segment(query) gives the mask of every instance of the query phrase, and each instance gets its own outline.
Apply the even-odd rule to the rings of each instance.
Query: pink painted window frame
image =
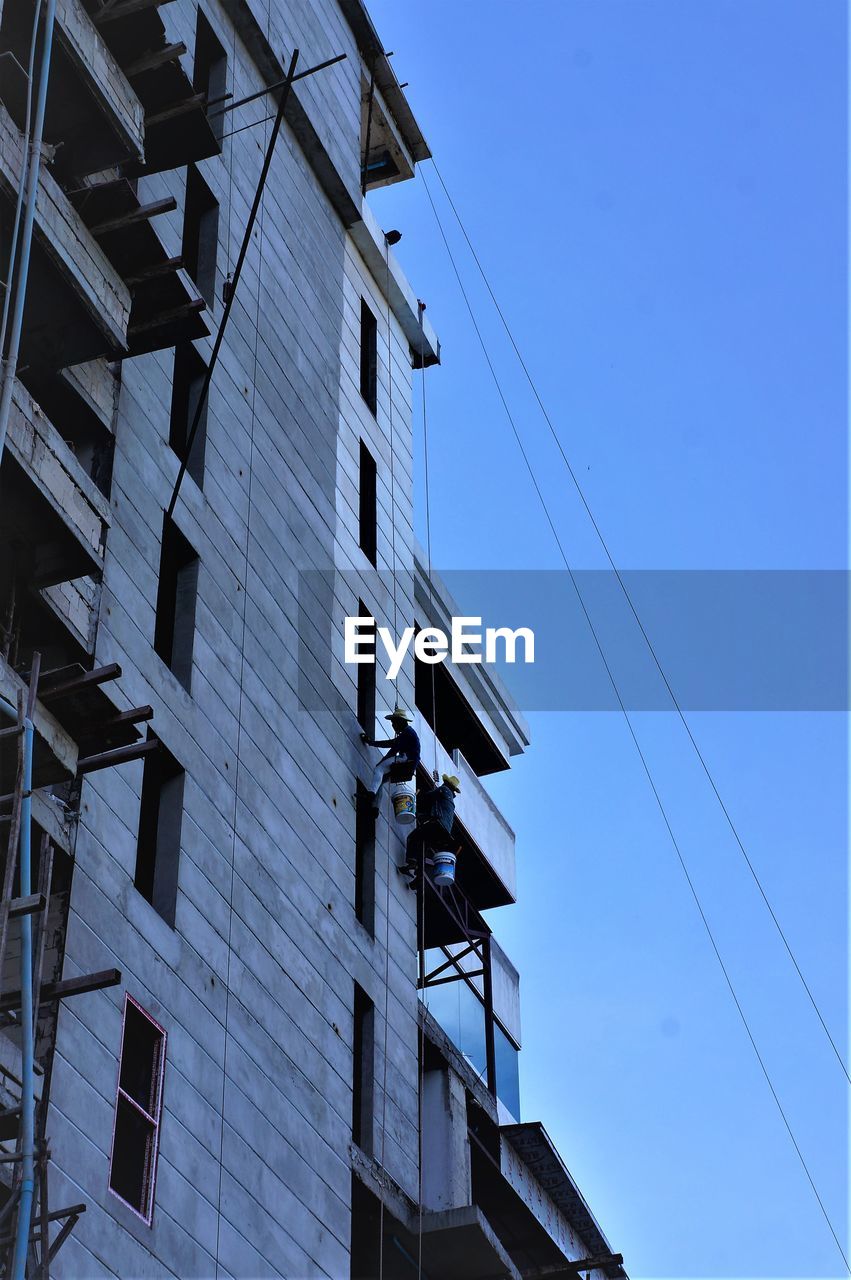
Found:
[[[167,1031],[129,993],[125,993],[120,1046],[108,1176],[108,1191],[147,1226],[152,1226],[155,1201],[156,1182],[159,1150],[167,1040]],[[112,1187],[113,1162],[119,1105],[121,1101],[133,1108],[150,1125],[152,1133],[151,1154],[144,1177],[146,1213],[141,1212]],[[122,1068],[124,1055],[127,1012],[131,1005],[155,1031],[159,1039],[152,1074],[154,1082],[154,1105],[150,1113],[121,1087]]]

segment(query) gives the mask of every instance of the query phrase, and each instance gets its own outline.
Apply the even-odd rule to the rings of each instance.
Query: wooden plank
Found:
[[[105,768],[112,767],[138,758],[159,747],[159,742],[155,739],[142,741],[123,747],[85,757],[79,760],[77,769],[78,775],[89,773]]]
[[[179,307],[174,308],[138,325],[131,326],[128,330],[128,336],[132,337],[141,333],[159,328],[171,322],[206,309],[206,303],[204,299],[196,298],[188,301]]]
[[[91,234],[97,237],[135,224],[176,209],[177,203],[175,197],[166,197],[159,200],[146,204],[126,213],[89,228]]]
[[[46,899],[44,893],[35,893],[23,898],[19,897],[12,899],[9,908],[9,917],[13,919],[43,911],[46,905]]]
[[[120,677],[122,673],[121,666],[115,662],[93,670],[62,684],[41,691],[41,701],[45,703],[51,702],[68,695],[76,693],[90,686],[96,686]]]
[[[120,970],[113,968],[43,985],[39,997],[39,1005],[51,1003],[62,999],[119,985],[122,977]],[[21,994],[20,989],[3,994],[0,998],[0,1013],[20,1009]]]
[[[196,94],[177,102],[155,114],[146,117],[146,129],[195,109],[204,107],[205,101],[205,94]]]
[[[130,709],[93,724],[90,732],[85,736],[98,737],[103,733],[127,725],[132,725],[149,720],[153,717],[153,709],[148,703],[147,705]]]
[[[182,269],[185,264],[182,256],[177,256],[156,262],[136,273],[124,277],[126,285],[135,285]]]
[[[155,69],[165,63],[176,60],[187,51],[187,47],[183,41],[167,45],[160,49],[149,51],[124,67],[124,74],[129,78],[147,71]]]

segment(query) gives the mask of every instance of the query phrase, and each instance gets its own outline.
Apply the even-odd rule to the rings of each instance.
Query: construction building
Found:
[[[528,745],[525,724],[505,692],[482,668],[405,668],[395,687],[376,669],[342,661],[343,617],[366,613],[392,626],[442,624],[454,607],[413,543],[413,401],[416,382],[439,358],[439,343],[368,204],[370,189],[409,178],[430,152],[361,0],[0,0],[0,199],[5,407],[0,410],[0,843],[5,855],[0,921],[0,1259],[9,1277],[387,1277],[624,1277],[623,1270],[543,1127],[519,1115],[519,980],[481,913],[515,901],[514,836],[480,781]],[[398,873],[404,837],[386,806],[376,821],[364,796],[376,755],[361,742],[397,699],[417,713],[424,779],[433,767],[459,774],[457,882],[440,888],[428,868],[416,893]]]

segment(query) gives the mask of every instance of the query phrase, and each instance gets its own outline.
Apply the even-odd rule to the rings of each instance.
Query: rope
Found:
[[[709,924],[643,751],[576,579],[504,394],[502,387],[479,327],[427,183],[423,175],[424,187],[461,293],[514,437],[567,571],[627,726],[702,922],[758,1062],[827,1225],[847,1269],[851,1274],[851,1267],[791,1127],[758,1048]]]
[[[385,286],[387,341],[388,398],[391,494],[391,565],[393,598],[394,636],[398,635],[396,533],[395,470],[394,463],[395,448],[393,414],[393,397],[389,246],[385,237]],[[383,1068],[380,1167],[384,1169],[387,1091],[387,1054],[389,1019],[389,945],[390,923],[390,868],[395,865],[393,855],[393,831],[392,820],[388,819],[385,914],[386,918],[385,947]],[[379,1280],[384,1280],[384,1200],[381,1196],[379,1214]],[[398,675],[394,681],[395,705],[398,705]]]
[[[259,329],[264,233],[265,201],[261,198],[259,212],[257,295],[255,314],[255,331],[249,448],[245,552],[243,572],[242,633],[240,649],[239,690],[232,827],[232,852],[230,886],[228,901],[228,937],[225,988],[224,1039],[222,1076],[220,1149],[219,1158],[215,1260],[215,1275],[217,1280],[219,1275],[220,1235],[222,1211],[223,1155],[225,1123],[225,1105],[229,1036],[229,1014],[231,991],[231,970],[234,892],[236,873],[235,865],[237,832],[238,790],[241,760],[245,659],[245,639],[247,627],[248,578],[250,559],[250,526],[252,505],[253,466],[259,339]],[[264,144],[266,131],[264,127]]]
[[[417,1269],[418,1280],[422,1280],[423,1194],[423,1117],[425,1028],[421,1019],[419,1031],[418,1113],[418,1236]],[[431,536],[428,425],[426,395],[425,364],[423,359],[421,366],[421,401],[423,426],[426,523],[426,544],[430,610],[433,616],[432,547]],[[425,850],[423,848],[423,864],[420,874],[419,894],[420,898],[420,917],[419,952],[424,1008],[428,1010],[427,988],[424,983],[425,970]],[[433,663],[431,669],[432,703],[432,721],[434,756],[434,771],[437,772],[438,753],[436,702],[436,671]],[[418,299],[418,310],[421,340],[420,345],[421,354],[424,349],[424,338],[423,325],[425,304]]]
[[[426,524],[426,541],[429,597],[430,609],[433,617],[433,575],[430,507],[430,486],[428,424],[426,398],[425,363],[421,367],[421,405],[423,428],[424,478],[425,492]],[[431,664],[432,721],[434,756],[434,771],[437,772],[438,760],[437,722],[436,707],[436,673],[435,664]],[[421,354],[424,349],[424,322],[425,303],[418,299],[418,310],[421,340],[420,345]]]
[[[418,1085],[418,1228],[417,1273],[418,1280],[422,1280],[423,1218],[423,1119],[425,1030],[424,1019],[418,1017],[419,1025]],[[418,891],[420,912],[419,926],[420,930],[418,956],[422,986],[424,1009],[428,1010],[427,988],[424,983],[425,971],[425,851],[423,848],[423,864]]]
[[[390,873],[393,860],[392,850],[393,838],[392,823],[388,818],[388,828],[385,907],[385,926],[384,1019],[381,1135],[379,1166],[384,1171],[386,1125],[388,1044],[389,1012],[389,946],[390,924]],[[379,1273],[378,1280],[384,1280],[384,1197],[381,1195],[379,1214]]]
[[[796,958],[710,770],[663,668],[587,499],[514,336],[436,163],[432,160],[434,170],[526,378],[592,526],[663,682],[676,712],[742,855],[815,1013],[847,1080],[851,1085],[851,1076]],[[424,184],[431,201],[427,183],[423,175]]]
[[[394,427],[391,325],[390,282],[389,245],[385,237],[386,296],[388,395],[391,495],[391,560],[393,591],[394,636],[398,636],[397,580],[396,527],[395,468],[395,450]],[[398,694],[398,675],[394,683],[394,691]],[[398,706],[398,695],[395,702]]]

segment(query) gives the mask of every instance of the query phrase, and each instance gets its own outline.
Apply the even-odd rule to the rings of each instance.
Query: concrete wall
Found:
[[[356,604],[348,571],[364,571],[363,595],[381,621],[392,622],[392,592],[376,583],[357,544],[357,457],[362,435],[379,461],[379,568],[392,565],[391,487],[396,505],[396,562],[412,567],[411,366],[398,323],[391,320],[392,448],[386,317],[379,283],[370,277],[298,146],[284,128],[210,397],[204,493],[186,477],[174,518],[200,556],[192,689],[184,690],[152,650],[162,518],[179,465],[168,443],[173,354],[163,351],[123,364],[97,660],[122,664],[120,695],[128,705],[153,704],[155,730],[186,771],[176,925],[171,929],[133,888],[142,762],[92,775],[84,786],[67,946],[66,975],[117,964],[127,989],[169,1032],[154,1225],[147,1227],[107,1190],[123,988],[83,997],[61,1008],[51,1102],[51,1205],[87,1201],[88,1209],[56,1260],[56,1276],[214,1276],[332,1277],[348,1275],[353,981],[365,988],[376,1006],[375,1153],[410,1196],[417,1192],[417,1054],[414,904],[394,870],[402,849],[384,817],[378,827],[375,940],[354,919],[354,791],[376,757],[360,744],[353,682],[336,647],[343,614]],[[200,169],[220,203],[217,295],[236,254],[258,175],[266,126],[240,133]],[[349,186],[356,182],[359,117],[356,56],[301,91]],[[295,38],[309,60],[354,48],[334,5],[287,0],[272,6],[272,43],[288,49]],[[362,294],[378,314],[380,386],[377,419],[359,393],[359,313]],[[262,87],[260,78],[217,4],[203,4],[229,55],[229,89],[238,97]],[[170,253],[179,253],[185,177],[180,171],[142,180],[143,199],[174,193],[180,208],[156,223]],[[182,0],[162,10],[170,38],[194,42],[195,4]],[[320,705],[303,706],[300,679],[308,667],[315,676]],[[328,591],[305,591],[300,572],[326,570]],[[413,703],[412,672],[404,672],[398,696]],[[403,583],[397,610],[412,615],[411,593]],[[255,120],[268,112],[262,100],[245,110]]]

